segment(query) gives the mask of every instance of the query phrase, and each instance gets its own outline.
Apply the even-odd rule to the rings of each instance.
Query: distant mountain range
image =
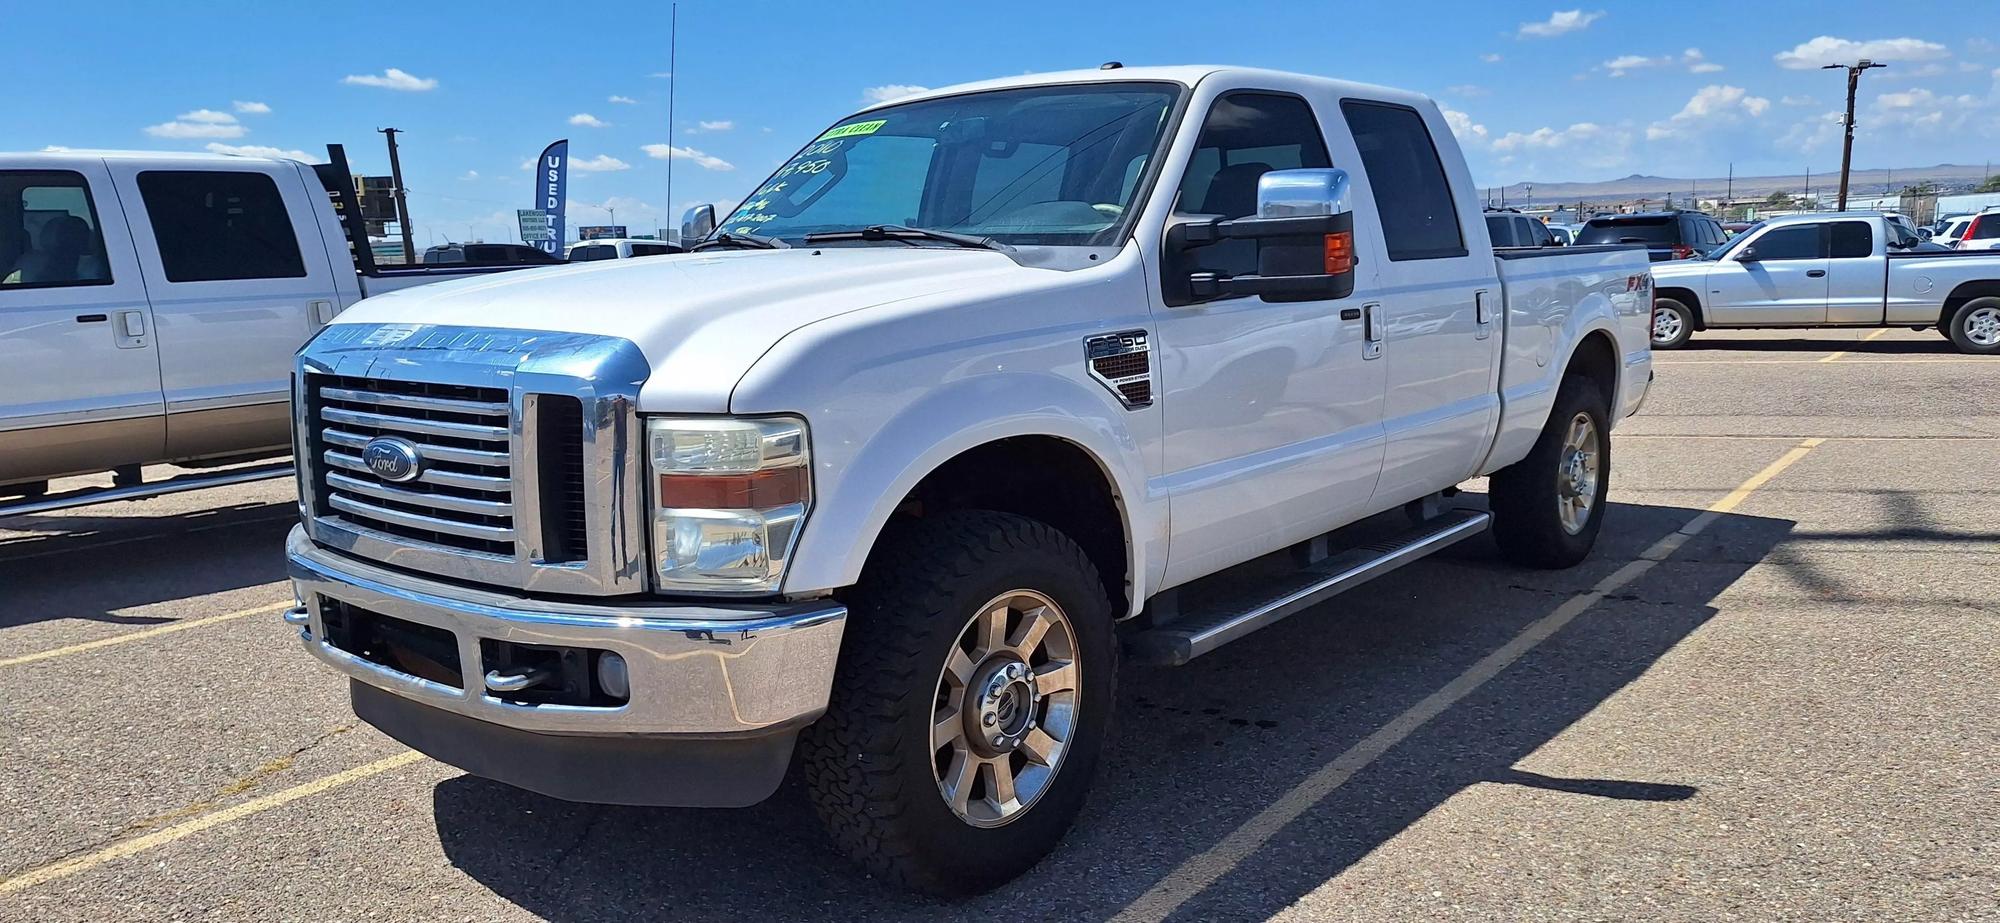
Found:
[[[1677,178],[1635,174],[1619,179],[1597,182],[1525,182],[1505,186],[1505,199],[1509,206],[1530,204],[1530,190],[1533,203],[1556,204],[1583,201],[1591,203],[1630,202],[1642,199],[1660,202],[1670,195],[1677,201],[1685,201],[1691,191],[1700,199],[1718,199],[1728,192],[1738,201],[1766,196],[1777,190],[1797,195],[1810,191],[1831,196],[1838,187],[1838,171],[1832,170],[1826,173],[1756,176],[1689,178]],[[1986,179],[1986,169],[1978,165],[1941,164],[1927,167],[1854,170],[1850,182],[1850,197],[1876,196],[1896,192],[1909,185],[1927,182],[1949,187],[1975,185]],[[1489,197],[1496,205],[1503,193],[1495,186]]]

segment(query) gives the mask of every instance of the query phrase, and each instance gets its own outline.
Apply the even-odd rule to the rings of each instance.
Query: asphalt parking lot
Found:
[[[351,718],[344,685],[307,657],[277,615],[291,601],[279,551],[293,513],[288,479],[0,522],[0,919],[596,920],[613,918],[994,920],[1433,919],[2000,920],[2000,472],[2000,362],[1956,355],[1935,332],[1710,335],[1660,359],[1653,395],[1614,440],[1613,513],[1594,558],[1570,572],[1530,573],[1504,566],[1486,538],[1466,543],[1179,670],[1129,669],[1122,678],[1116,740],[1083,821],[1056,855],[1003,892],[955,905],[914,898],[862,878],[827,848],[795,783],[753,810],[685,811],[572,805],[525,793],[419,758]]]

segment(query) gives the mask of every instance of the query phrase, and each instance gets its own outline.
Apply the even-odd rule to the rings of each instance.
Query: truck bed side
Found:
[[[1648,256],[1643,249],[1618,246],[1509,251],[1496,254],[1503,293],[1505,342],[1498,374],[1501,415],[1493,447],[1480,473],[1487,474],[1523,458],[1533,445],[1546,420],[1564,371],[1586,336],[1608,336],[1619,371],[1617,392],[1611,408],[1614,421],[1635,412],[1652,374],[1648,332],[1652,308]]]

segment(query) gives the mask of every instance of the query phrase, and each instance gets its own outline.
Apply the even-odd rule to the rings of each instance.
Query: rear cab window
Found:
[[[275,181],[264,173],[229,171],[142,171],[136,178],[159,250],[162,267],[168,281],[174,283],[306,277],[307,273],[293,223]]]
[[[73,171],[0,170],[0,291],[60,287],[111,284],[101,226],[86,178]]]

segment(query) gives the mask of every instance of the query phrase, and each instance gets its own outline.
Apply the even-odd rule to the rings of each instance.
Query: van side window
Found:
[[[147,171],[139,173],[137,182],[160,250],[160,257],[168,282],[186,282],[305,277],[306,272],[294,228],[275,181],[263,173],[232,171]]]
[[[1299,97],[1264,93],[1236,92],[1222,96],[1211,106],[1182,181],[1176,210],[1183,214],[1219,215],[1227,219],[1247,217],[1255,213],[1258,187],[1262,174],[1275,170],[1330,167],[1331,163],[1319,125],[1309,105]],[[1227,240],[1192,251],[1192,270],[1232,275],[1254,274],[1258,271],[1257,243],[1251,240]]]
[[[1421,116],[1413,108],[1348,98],[1340,105],[1360,154],[1375,201],[1389,259],[1393,261],[1462,257],[1467,253],[1453,197],[1440,156]]]
[[[0,172],[0,290],[8,290],[110,284],[112,279],[105,261],[105,248],[97,214],[86,179],[74,171],[42,171],[14,170]]]
[[[1831,224],[1831,247],[1830,256],[1837,259],[1848,258],[1861,258],[1871,256],[1873,251],[1873,240],[1872,229],[1868,223],[1856,221],[1840,221]]]

